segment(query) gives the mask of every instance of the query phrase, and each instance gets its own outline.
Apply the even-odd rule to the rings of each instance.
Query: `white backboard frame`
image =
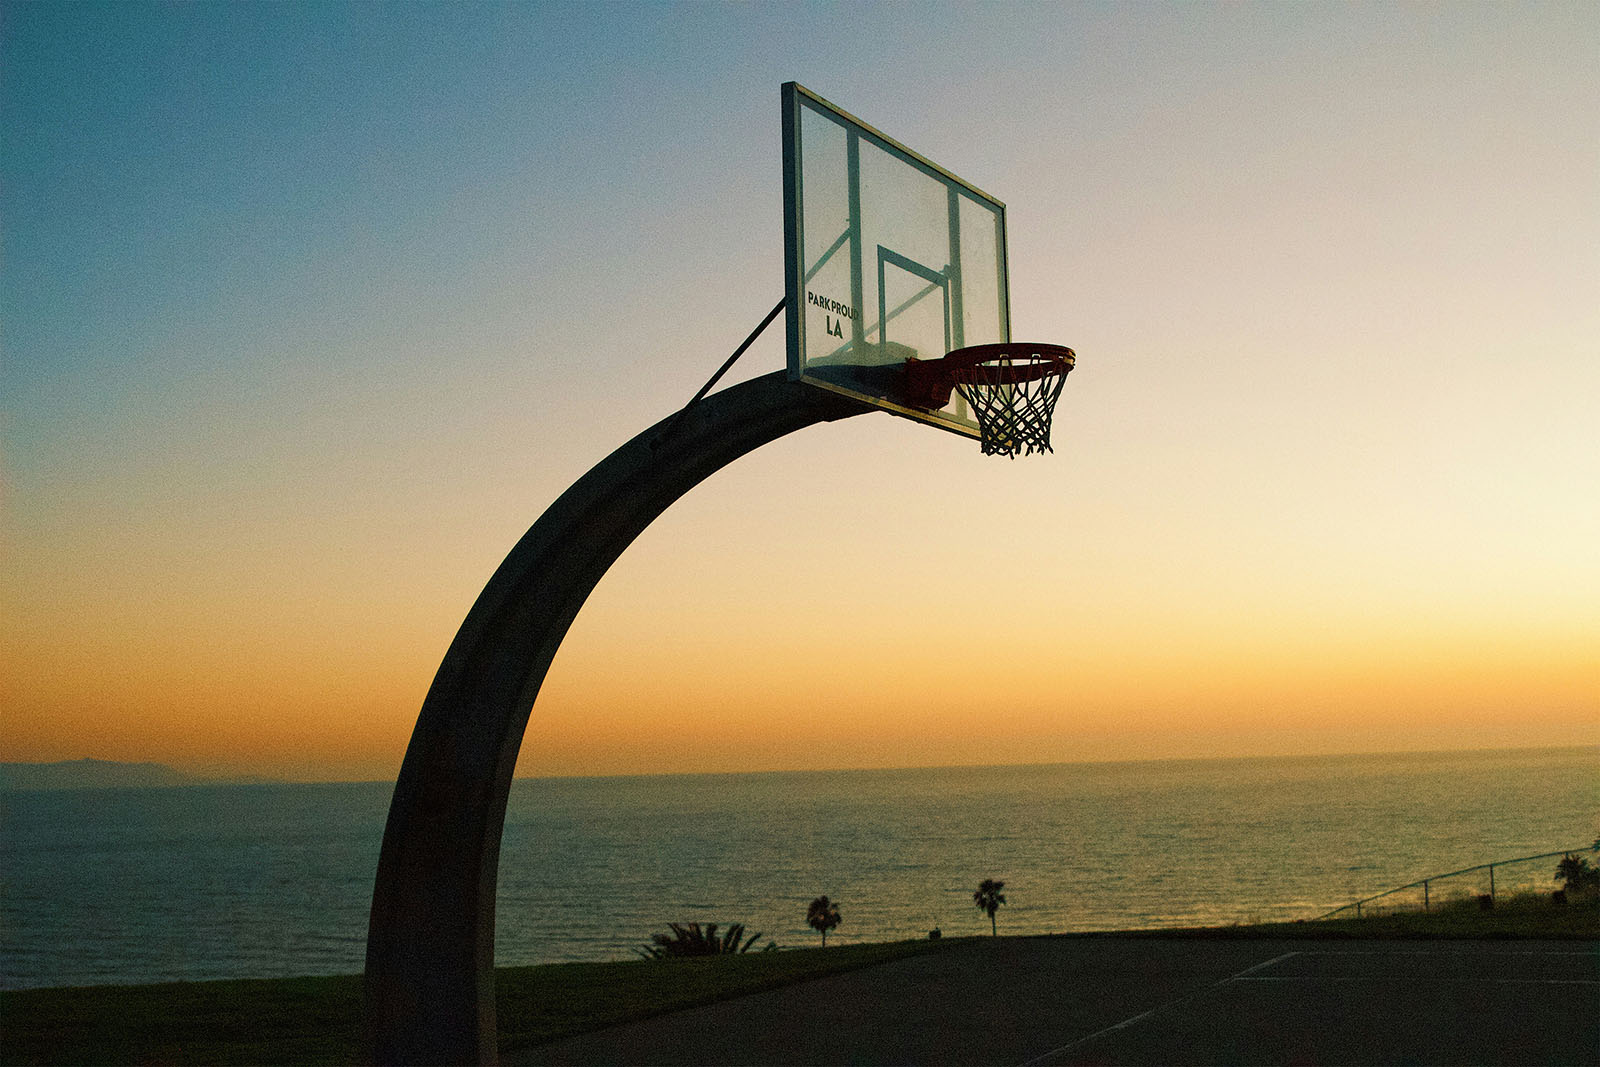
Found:
[[[979,437],[977,423],[958,394],[943,410],[925,410],[911,405],[899,394],[900,368],[909,352],[928,360],[967,345],[1010,341],[1010,322],[1004,204],[793,81],[782,86],[788,372],[791,379],[856,397],[893,413],[969,437]],[[904,181],[915,195],[878,201],[876,211],[891,203],[897,218],[886,221],[863,209],[863,166],[870,168],[881,185]],[[883,241],[911,242],[914,234],[922,254],[922,261]],[[826,225],[818,220],[818,203],[833,214]],[[807,182],[813,186],[810,210],[807,203]]]

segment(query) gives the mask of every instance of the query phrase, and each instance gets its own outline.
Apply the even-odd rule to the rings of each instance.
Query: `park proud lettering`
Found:
[[[855,309],[841,302],[818,294],[813,291],[807,290],[807,299],[809,303],[824,310],[828,335],[842,338],[844,335],[841,323],[845,320],[854,320],[857,314]]]

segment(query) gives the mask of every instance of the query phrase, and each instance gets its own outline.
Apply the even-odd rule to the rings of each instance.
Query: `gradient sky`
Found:
[[[571,482],[618,445],[684,403],[783,292],[779,84],[795,79],[1008,203],[1014,337],[1072,344],[1080,358],[1057,412],[1053,458],[984,459],[971,441],[880,414],[798,433],[739,461],[676,504],[616,563],[575,622],[534,711],[519,775],[978,763],[1597,743],[1600,735],[1600,39],[1591,4],[191,5],[6,4],[0,17],[0,293],[4,580],[0,760],[154,759],[197,771],[335,778],[392,778],[434,670],[476,594],[516,539]],[[729,381],[783,366],[781,329],[749,351]]]

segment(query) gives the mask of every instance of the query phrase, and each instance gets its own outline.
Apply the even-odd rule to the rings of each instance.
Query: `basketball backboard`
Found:
[[[789,377],[860,398],[887,410],[969,436],[978,437],[978,424],[958,393],[941,409],[922,408],[903,390],[907,359],[938,359],[957,348],[1010,341],[1004,204],[793,82],[782,88]]]

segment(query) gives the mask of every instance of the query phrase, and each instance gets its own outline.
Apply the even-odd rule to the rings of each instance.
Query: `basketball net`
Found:
[[[1053,452],[1050,436],[1054,408],[1074,363],[1073,351],[1055,346],[1006,346],[993,347],[1009,349],[995,358],[949,369],[949,377],[955,391],[967,401],[979,426],[981,451],[986,455],[1016,455]]]

